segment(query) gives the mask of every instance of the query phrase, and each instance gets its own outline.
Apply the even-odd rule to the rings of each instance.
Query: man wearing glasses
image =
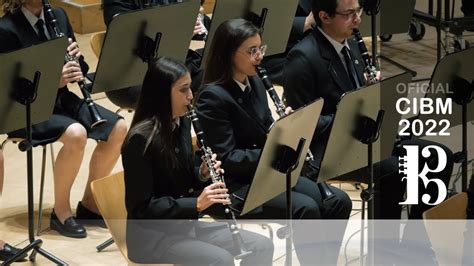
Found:
[[[313,0],[312,9],[317,25],[313,32],[295,46],[289,53],[286,60],[284,79],[284,92],[288,105],[297,109],[317,99],[322,97],[325,101],[310,148],[315,157],[315,161],[305,167],[305,176],[317,178],[318,172],[331,129],[334,115],[341,96],[346,92],[360,88],[366,84],[361,55],[355,42],[351,38],[353,29],[358,27],[361,22],[361,15],[363,11],[357,0]],[[398,161],[396,155],[388,159],[374,165],[375,185],[376,192],[374,198],[375,208],[374,213],[375,219],[392,219],[397,220],[401,218],[401,204],[405,190],[405,185],[402,181],[402,175],[398,173]],[[429,176],[442,179],[447,186],[452,169],[452,153],[448,148],[432,142],[421,140],[403,142],[402,143],[423,146],[434,144],[444,149],[448,157],[448,164],[444,171]],[[363,168],[340,177],[339,179],[357,181],[367,183],[367,171]],[[408,218],[421,219],[424,211],[431,207],[424,204],[412,205]],[[385,236],[393,234],[394,239],[398,239],[400,227],[395,227],[390,230],[382,228]],[[427,189],[419,192],[419,196],[425,193],[435,196],[438,192]],[[431,158],[425,162],[432,167],[436,159]],[[409,231],[407,225],[405,232]],[[426,163],[420,160],[420,164]]]
[[[316,179],[326,143],[328,139],[333,116],[336,110],[336,106],[340,98],[345,92],[353,90],[365,84],[364,80],[362,60],[356,43],[350,39],[353,29],[358,27],[361,22],[362,9],[357,0],[317,0],[312,2],[312,11],[317,25],[310,34],[297,44],[289,53],[286,60],[285,71],[284,94],[289,106],[297,109],[321,97],[325,100],[322,112],[311,145],[311,149],[316,158],[312,165],[306,165],[304,175]]]

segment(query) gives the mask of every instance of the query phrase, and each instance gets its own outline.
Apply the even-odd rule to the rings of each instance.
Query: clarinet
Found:
[[[107,122],[107,119],[102,118],[95,104],[92,99],[86,84],[83,77],[78,83],[78,84],[83,96],[85,104],[87,105],[92,121],[91,127],[94,128]],[[44,12],[45,22],[53,32],[54,36],[57,38],[64,37],[65,35],[59,28],[57,24],[57,20],[52,10],[52,8],[48,0],[42,0],[43,8]],[[65,58],[66,62],[74,61],[79,64],[79,60],[77,57],[69,55],[69,53],[66,53]]]
[[[280,118],[286,116],[285,110],[286,108],[285,104],[281,100],[275,90],[269,78],[265,69],[260,66],[256,66],[257,74],[261,79],[266,89],[276,108],[276,110]],[[317,183],[319,189],[321,193],[324,202],[325,201],[331,199],[336,196],[335,195],[330,188],[328,184],[324,182],[319,182],[321,183]],[[311,151],[309,149],[305,159],[305,162],[314,161],[314,157]]]
[[[204,133],[201,127],[195,111],[193,107],[189,105],[188,108],[188,112],[186,116],[190,118],[195,132],[200,149],[204,156],[204,160],[209,170],[211,178],[212,183],[221,182],[225,183],[224,180],[224,176],[216,171],[214,167],[215,161],[212,157],[213,153],[210,147],[205,145],[204,137]],[[231,233],[234,246],[238,255],[235,256],[235,259],[241,259],[248,255],[252,253],[245,248],[243,240],[239,232],[234,212],[228,207],[230,206],[225,206],[225,216]]]
[[[369,54],[365,44],[361,36],[359,29],[355,28],[354,27],[353,32],[354,35],[363,59],[365,64],[365,73],[366,73],[369,84],[373,84],[378,82],[377,77],[377,69]]]

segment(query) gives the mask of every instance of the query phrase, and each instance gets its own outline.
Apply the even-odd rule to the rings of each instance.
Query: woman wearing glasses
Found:
[[[256,75],[256,66],[260,64],[266,49],[266,45],[262,45],[260,31],[251,23],[242,19],[234,19],[225,22],[218,27],[212,42],[208,59],[205,66],[204,85],[200,90],[196,102],[197,113],[202,125],[208,144],[217,155],[226,171],[226,184],[230,193],[245,190],[249,185],[255,173],[259,157],[266,140],[267,130],[273,121],[268,105],[266,92],[263,83]],[[321,196],[315,183],[304,177],[300,177],[292,193],[292,211],[294,219],[348,219],[351,208],[351,202],[345,193],[335,188],[335,193],[341,199],[329,208],[322,207]],[[315,241],[321,241],[326,234],[321,227],[308,224],[304,226],[299,222],[294,222],[294,240],[296,252],[301,264],[310,264],[316,261],[336,262],[339,245],[345,227],[331,236],[332,244],[325,243],[314,247]],[[286,198],[284,192],[241,218],[249,219],[253,218],[266,219],[285,219]]]

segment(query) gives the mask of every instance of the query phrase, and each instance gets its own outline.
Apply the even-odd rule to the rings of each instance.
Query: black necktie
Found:
[[[247,97],[248,100],[250,97],[250,92],[251,94],[250,87],[248,86],[246,86],[244,90],[244,94],[246,98]]]
[[[254,109],[255,100],[251,95],[251,90],[250,86],[247,85],[244,90],[243,93],[244,105],[246,105],[249,111],[256,114],[255,107]]]
[[[351,59],[351,57],[349,49],[345,46],[344,46],[341,51],[342,55],[343,54],[347,70],[349,76],[353,85],[354,85],[354,88],[358,88],[359,86],[358,78],[356,72],[353,62]]]
[[[44,21],[41,19],[39,19],[36,23],[35,25],[38,31],[38,36],[41,42],[47,41],[48,39],[45,33],[44,26]]]

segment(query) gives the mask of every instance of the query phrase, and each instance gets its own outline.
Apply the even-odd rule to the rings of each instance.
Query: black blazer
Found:
[[[0,53],[5,53],[24,48],[41,43],[40,39],[26,18],[21,11],[21,9],[17,9],[12,13],[5,14],[0,20]],[[56,17],[58,26],[63,33],[68,37],[76,40],[71,26],[66,13],[62,8],[52,8],[53,12]],[[86,74],[88,70],[88,66],[81,55],[80,61],[82,73]],[[52,35],[52,29],[48,28],[51,38],[55,38]]]
[[[198,168],[194,165],[192,149],[190,120],[181,118],[180,125],[174,135],[173,146],[177,155],[179,167],[174,169],[166,163],[161,152],[162,145],[156,136],[153,140],[144,154],[144,150],[147,142],[147,137],[138,133],[133,134],[122,148],[122,162],[124,169],[125,193],[125,202],[128,215],[127,224],[127,243],[130,259],[137,262],[157,262],[164,251],[178,239],[183,238],[189,238],[195,225],[194,221],[198,219],[198,213],[196,209],[197,195],[205,185],[197,179]]]
[[[284,94],[288,104],[295,110],[313,101],[318,98],[323,98],[325,102],[322,111],[311,145],[311,149],[316,157],[321,157],[328,137],[333,116],[336,111],[336,106],[343,94],[349,91],[356,89],[351,82],[344,66],[339,56],[331,44],[323,34],[316,27],[311,34],[307,36],[294,47],[288,54],[285,66],[285,71]],[[349,39],[348,41],[355,65],[359,80],[364,80],[363,74],[364,68],[363,61],[355,41]],[[322,158],[316,158],[317,161]]]
[[[261,151],[265,143],[267,131],[273,121],[268,105],[266,91],[262,82],[257,76],[249,77],[250,86],[253,87],[249,95],[245,95],[239,86],[233,80],[224,84],[213,84],[205,86],[201,91],[196,101],[196,111],[204,132],[206,141],[222,162],[222,166],[225,170],[226,184],[230,191],[234,191],[243,186],[249,184],[255,173]]]

